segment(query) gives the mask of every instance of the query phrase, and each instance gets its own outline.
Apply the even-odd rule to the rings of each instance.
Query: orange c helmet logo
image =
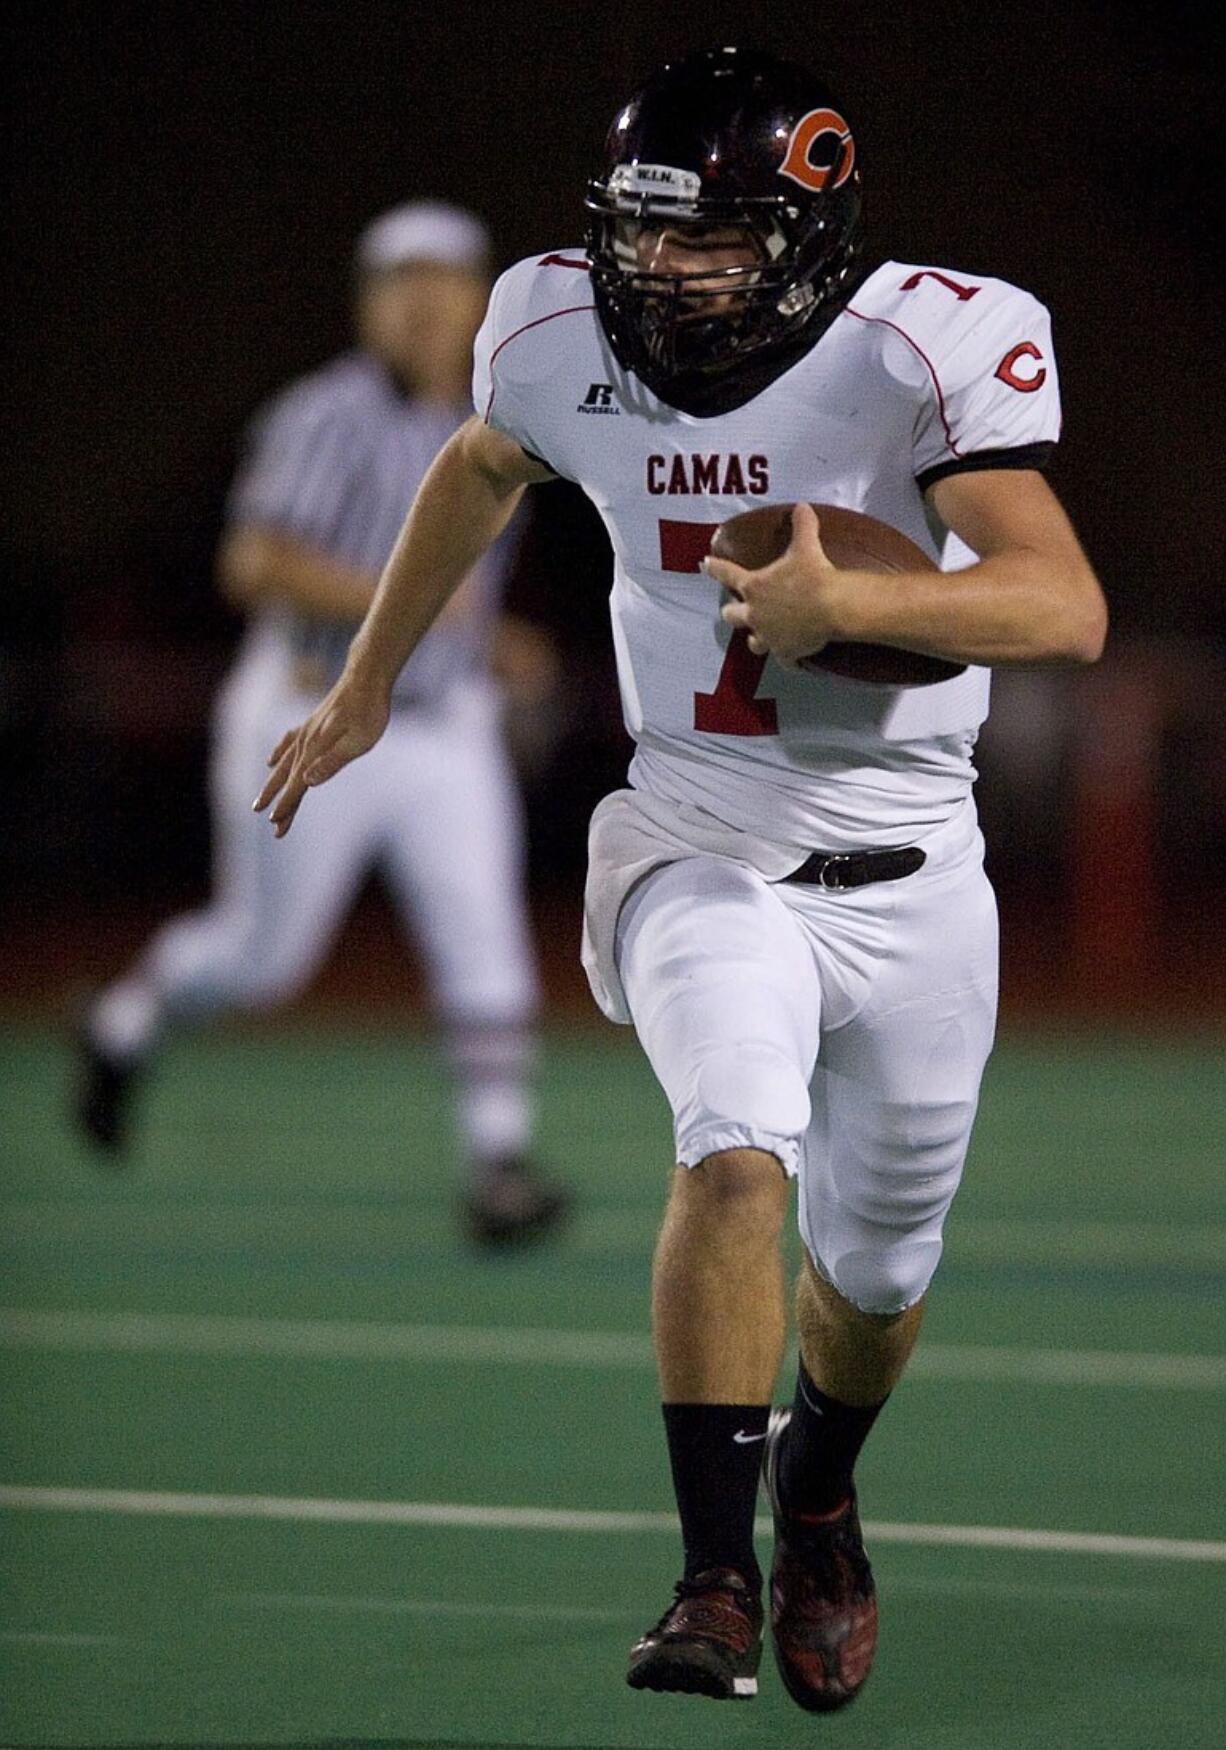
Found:
[[[851,175],[855,158],[855,145],[848,125],[842,116],[832,109],[824,108],[808,112],[796,125],[789,139],[786,153],[779,172],[813,193],[841,187]],[[831,165],[816,165],[811,162],[810,155],[814,142],[827,133],[835,136],[838,148],[835,160]]]

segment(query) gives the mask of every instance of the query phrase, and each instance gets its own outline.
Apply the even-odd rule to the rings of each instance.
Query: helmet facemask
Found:
[[[777,363],[782,370],[814,342],[824,327],[814,325],[820,306],[845,279],[852,253],[826,219],[783,198],[729,202],[698,201],[685,213],[674,203],[619,200],[610,183],[592,185],[586,205],[592,216],[587,239],[595,294],[609,341],[617,358],[667,402],[693,412],[722,411],[756,394],[762,367]],[[742,265],[705,267],[677,274],[654,267],[643,239],[657,235],[702,238],[737,232],[753,255]]]

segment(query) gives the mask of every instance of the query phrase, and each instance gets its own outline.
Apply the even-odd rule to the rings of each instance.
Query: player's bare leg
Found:
[[[796,1320],[800,1356],[810,1377],[822,1392],[842,1403],[862,1409],[880,1405],[901,1376],[919,1333],[925,1298],[897,1314],[866,1313],[850,1303],[819,1275],[806,1255],[796,1286]]]
[[[784,1346],[786,1321],[779,1238],[788,1199],[788,1181],[775,1157],[757,1149],[740,1149],[714,1155],[694,1168],[677,1168],[654,1258],[652,1293],[653,1332],[664,1403],[768,1404],[777,1376]]]
[[[877,1636],[876,1594],[860,1531],[852,1469],[864,1440],[907,1362],[922,1321],[923,1298],[899,1312],[878,1314],[857,1308],[822,1278],[806,1255],[797,1284],[796,1307],[800,1360],[794,1406],[772,1417],[766,1460],[767,1485],[775,1515],[776,1543],[771,1579],[772,1638],[779,1670],[792,1697],[809,1711],[831,1711],[854,1699],[870,1672]]]
[[[788,1182],[775,1156],[747,1147],[713,1154],[696,1167],[676,1169],[653,1268],[653,1325],[670,1456],[685,1545],[685,1572],[672,1606],[632,1650],[629,1680],[634,1687],[698,1692],[720,1699],[755,1695],[762,1633],[761,1574],[753,1551],[753,1518],[770,1401],[784,1346],[785,1314],[779,1239],[788,1199]]]

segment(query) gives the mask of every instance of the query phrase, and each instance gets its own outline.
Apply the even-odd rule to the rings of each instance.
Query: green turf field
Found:
[[[879,1663],[864,1697],[844,1716],[815,1720],[793,1708],[769,1664],[751,1705],[635,1694],[622,1681],[626,1646],[664,1605],[679,1559],[645,1323],[648,1262],[669,1156],[668,1113],[632,1041],[616,1029],[551,1036],[544,1061],[541,1153],[575,1179],[583,1205],[571,1236],[551,1249],[492,1261],[467,1254],[452,1222],[453,1149],[446,1084],[429,1044],[389,1033],[218,1032],[167,1053],[129,1169],[101,1173],[64,1126],[64,1049],[50,1033],[12,1026],[0,1035],[0,1160],[3,1164],[0,1743],[15,1745],[236,1744],[703,1750],[709,1746],[829,1744],[843,1750],[1185,1750],[1226,1744],[1226,1464],[1226,1058],[1220,1045],[1024,1036],[1003,1041],[991,1066],[974,1147],[916,1361],[865,1451],[859,1478],[884,1615]]]

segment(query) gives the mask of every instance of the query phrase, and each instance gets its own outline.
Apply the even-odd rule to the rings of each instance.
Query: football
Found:
[[[827,556],[836,567],[885,573],[938,570],[927,554],[907,536],[888,524],[858,511],[832,505],[813,504],[820,522],[820,539]],[[818,652],[801,660],[800,667],[818,669],[857,681],[896,686],[931,685],[963,673],[964,665],[884,645],[830,642]],[[714,557],[727,559],[747,569],[760,569],[783,555],[791,539],[791,504],[759,507],[729,519],[717,528],[710,550]]]

